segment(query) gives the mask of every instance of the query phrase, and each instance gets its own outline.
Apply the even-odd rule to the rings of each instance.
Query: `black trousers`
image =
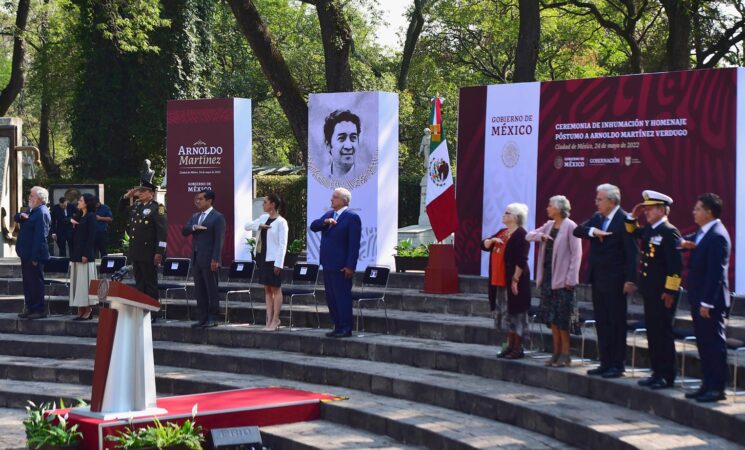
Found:
[[[21,258],[22,277],[22,281],[25,304],[27,313],[43,313],[45,308],[44,295],[44,276],[43,271],[44,263],[40,260],[35,267],[31,260]]]
[[[654,376],[660,377],[672,383],[676,376],[676,355],[673,331],[673,322],[677,305],[677,297],[671,308],[666,308],[661,298],[663,290],[656,291],[642,292],[644,303],[644,313],[651,366]]]
[[[58,250],[58,256],[62,257],[66,257],[68,253],[68,248],[71,255],[72,251],[72,245],[71,238],[64,236],[58,234],[56,242]]]
[[[196,300],[198,312],[198,319],[200,322],[213,321],[217,321],[219,317],[218,271],[212,272],[208,264],[206,267],[194,263],[193,272]]]
[[[625,369],[627,322],[627,305],[626,296],[623,292],[624,281],[607,283],[593,282],[592,289],[593,304],[600,355],[601,367],[609,369],[614,368],[621,370]]]
[[[159,296],[157,274],[157,267],[153,264],[153,260],[147,261],[133,261],[133,271],[137,289],[155,299],[158,300]]]
[[[727,362],[727,352],[724,323],[724,316],[723,311],[716,308],[710,310],[710,318],[706,319],[700,316],[698,306],[692,306],[691,312],[700,360],[700,365],[703,376],[703,388],[707,390],[724,391],[729,375],[729,370]]]
[[[108,240],[107,231],[103,230],[97,230],[94,243],[95,252],[98,252],[102,258],[108,254],[107,248]]]

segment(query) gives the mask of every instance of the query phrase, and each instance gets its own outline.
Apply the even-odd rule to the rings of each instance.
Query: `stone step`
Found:
[[[385,396],[432,405],[503,422],[546,435],[571,445],[584,448],[659,448],[659,444],[698,447],[737,448],[736,444],[702,431],[692,429],[650,414],[541,388],[505,382],[496,382],[480,377],[386,363],[335,357],[321,357],[276,350],[243,349],[160,341],[155,343],[155,364],[196,369],[220,367],[226,372],[274,377],[359,390]],[[42,353],[76,356],[93,354],[94,339],[62,336],[2,335],[0,348],[3,352],[31,356],[46,356]],[[742,425],[733,414],[720,414],[732,420],[707,423],[718,423],[717,431],[742,441]],[[602,381],[603,386],[595,386],[613,395],[623,395],[613,388],[629,380],[617,380],[612,382]],[[330,341],[329,345],[341,348],[340,341]],[[669,392],[664,394],[676,401],[675,393]],[[692,414],[692,405],[685,413]],[[556,373],[569,373],[562,371],[550,371]]]
[[[26,416],[25,410],[20,409],[6,408],[0,407],[0,448],[7,450],[27,450],[26,443],[26,438],[23,424],[22,422]]]
[[[496,345],[506,341],[506,334],[494,329],[492,319],[483,317],[392,310],[388,313],[388,330],[390,334],[419,338],[486,345]],[[529,326],[529,333],[526,337],[526,346],[532,350],[550,352],[551,338],[549,329],[539,323]],[[363,318],[360,322],[360,329],[368,333],[386,333],[386,320],[382,309],[363,308]],[[293,323],[295,327],[313,328],[318,327],[315,306],[295,305],[293,309]],[[679,359],[684,351],[686,355],[686,377],[700,377],[700,362],[694,345],[685,345],[679,340],[677,344]],[[232,324],[251,323],[252,318],[249,302],[231,302],[230,311],[230,319]],[[645,334],[636,339],[635,366],[640,368],[649,367],[650,363]],[[187,320],[186,300],[169,300],[168,320]],[[596,336],[593,328],[585,328],[584,358],[592,359],[597,358]],[[71,319],[76,313],[71,314],[65,299],[50,302],[53,314],[66,316],[56,318]],[[263,303],[254,303],[254,316],[257,324],[264,325],[265,308]],[[327,308],[321,304],[318,308],[322,328],[329,328],[331,323]],[[582,336],[571,336],[571,349],[576,356],[582,354]],[[627,341],[627,365],[632,367],[634,337],[630,333]],[[6,298],[0,301],[0,311],[8,309],[7,304],[21,300]],[[284,324],[289,324],[289,307],[284,307],[281,316]],[[738,371],[739,386],[745,385],[745,371]],[[190,301],[191,321],[197,314],[194,301]],[[2,320],[3,316],[0,312],[0,330],[2,330]],[[224,301],[219,311],[224,311]],[[734,366],[731,360],[731,373]],[[10,312],[9,317],[16,318]]]
[[[282,386],[319,392],[327,392],[347,400],[323,403],[321,416],[329,425],[339,426],[340,435],[316,436],[316,440],[310,438],[309,433],[301,433],[301,444],[313,445],[321,437],[333,448],[377,448],[363,445],[395,445],[408,444],[404,448],[424,447],[432,449],[457,449],[488,448],[497,449],[524,448],[541,449],[570,447],[545,436],[490,420],[420,403],[383,397],[354,390],[315,385],[253,375],[231,374],[184,368],[156,366],[156,382],[159,395],[183,394],[250,387]],[[92,377],[92,360],[58,360],[41,358],[0,356],[0,373],[21,381],[16,391],[27,392],[22,387],[25,378],[45,379],[46,383],[58,380],[86,385]],[[298,432],[316,429],[320,434],[321,428],[297,426],[288,428]],[[286,436],[292,441],[299,441],[292,436]],[[284,425],[269,428],[283,429]],[[335,437],[342,437],[342,441],[335,441]],[[0,397],[6,393],[0,388]]]
[[[495,348],[491,346],[435,341],[424,339],[376,334],[370,334],[340,341],[324,337],[325,330],[310,329],[290,331],[285,328],[277,332],[261,332],[259,326],[223,326],[207,330],[192,329],[184,322],[157,323],[153,328],[153,335],[156,340],[247,348],[274,349],[311,355],[356,358],[439,370],[543,387],[567,394],[584,397],[642,411],[653,411],[658,415],[694,428],[703,423],[721,422],[727,425],[721,429],[723,437],[732,438],[728,431],[741,425],[745,417],[737,418],[717,408],[709,408],[683,398],[683,392],[677,389],[653,391],[636,386],[637,378],[628,377],[611,381],[585,375],[586,366],[577,365],[566,369],[552,369],[543,366],[544,358],[528,358],[517,361],[494,359]],[[60,336],[94,336],[96,324],[91,322],[79,322],[55,319],[21,321],[0,315],[0,331],[41,335],[38,339],[45,339],[44,334]],[[23,355],[27,344],[13,334],[1,335],[0,344],[9,350],[0,349],[3,353]],[[70,358],[93,356],[63,347],[55,350],[50,356]],[[34,348],[32,356],[46,356],[47,347]],[[686,363],[688,370],[698,362],[688,357]],[[637,372],[636,377],[645,375]]]
[[[339,449],[362,450],[370,449],[387,450],[409,450],[420,449],[425,447],[405,445],[395,441],[388,437],[374,434],[323,420],[310,421],[265,427],[261,427],[262,444],[273,449],[294,450]]]

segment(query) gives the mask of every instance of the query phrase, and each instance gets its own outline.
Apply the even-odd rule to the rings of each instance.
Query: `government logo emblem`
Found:
[[[501,156],[503,164],[508,168],[511,168],[516,166],[519,160],[519,149],[517,145],[514,141],[508,141],[503,147]]]
[[[450,168],[448,162],[441,158],[437,158],[430,161],[429,170],[429,175],[433,183],[437,186],[443,186],[446,184],[448,176],[450,172]]]

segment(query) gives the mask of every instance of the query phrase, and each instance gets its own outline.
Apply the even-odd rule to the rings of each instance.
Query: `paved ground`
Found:
[[[0,449],[11,450],[18,450],[25,449],[25,436],[22,421],[25,416],[25,411],[17,409],[0,408]]]

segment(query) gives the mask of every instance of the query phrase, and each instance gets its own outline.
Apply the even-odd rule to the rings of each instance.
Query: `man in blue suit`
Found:
[[[724,391],[728,376],[727,354],[724,319],[730,305],[730,295],[728,285],[728,272],[731,244],[728,232],[719,219],[722,211],[722,202],[720,197],[712,193],[706,193],[699,196],[693,211],[694,222],[701,228],[695,233],[685,237],[681,244],[684,249],[692,250],[689,261],[688,282],[688,296],[703,376],[703,381],[699,390],[685,394],[688,399],[695,399],[699,402],[714,402],[726,399]]]
[[[345,188],[336,188],[330,201],[332,209],[311,223],[310,229],[315,232],[321,232],[320,260],[323,270],[326,299],[329,310],[334,326],[334,330],[327,333],[327,337],[351,337],[353,318],[352,296],[351,295],[353,278],[359,255],[361,232],[361,221],[359,216],[348,208],[351,198],[351,193]]]
[[[198,321],[192,324],[192,328],[207,328],[217,326],[219,311],[218,271],[220,266],[226,226],[226,222],[224,216],[212,206],[216,196],[214,191],[206,189],[197,193],[194,199],[194,204],[198,210],[184,226],[181,233],[186,236],[192,235],[192,253],[191,257],[196,299],[199,313]]]
[[[48,190],[35,185],[31,189],[28,199],[29,211],[16,214],[15,219],[20,225],[20,230],[16,245],[16,252],[21,261],[23,287],[26,310],[18,315],[18,318],[33,319],[46,317],[44,299],[44,281],[43,268],[44,264],[49,258],[49,249],[46,238],[49,234],[51,219],[46,203],[48,199]]]

